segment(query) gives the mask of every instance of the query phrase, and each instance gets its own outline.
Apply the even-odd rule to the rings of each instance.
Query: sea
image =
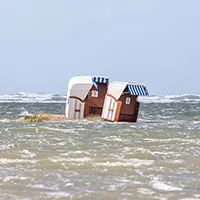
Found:
[[[42,199],[49,200],[54,199],[79,200],[194,200],[200,199],[200,95],[191,94],[156,96],[140,97],[140,109],[137,123],[116,123],[97,121],[78,120],[72,121],[27,123],[29,122],[15,122],[14,120],[22,118],[26,115],[30,115],[40,112],[64,114],[65,108],[65,96],[57,94],[18,93],[14,94],[0,95],[0,199],[13,200],[38,200]]]

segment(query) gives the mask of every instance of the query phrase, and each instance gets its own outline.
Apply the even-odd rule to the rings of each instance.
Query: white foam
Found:
[[[20,156],[23,158],[33,158],[37,155],[34,153],[32,153],[28,150],[24,149],[22,152],[24,153]]]
[[[10,102],[25,103],[65,103],[66,101],[66,96],[62,95],[59,95],[51,93],[29,93],[19,92],[21,93],[13,94],[8,94],[0,95],[0,103]],[[153,96],[149,96],[145,97],[141,96],[139,97],[139,101],[145,103],[182,103],[180,102],[187,103],[199,103],[200,101],[200,94],[181,94],[179,95],[167,95]]]
[[[8,145],[0,145],[0,150],[10,149],[6,146]]]
[[[137,191],[142,194],[145,195],[153,195],[155,192],[147,188],[138,188]]]
[[[119,137],[115,136],[107,136],[109,137],[105,137],[104,140],[109,141],[123,142],[124,142],[128,141],[123,139],[125,138],[120,138],[120,135]]]
[[[52,190],[52,191],[56,189],[55,186],[51,187],[48,187],[44,185],[40,184],[36,184],[34,185],[28,185],[28,187],[32,188],[41,189]]]
[[[73,186],[75,184],[71,183],[66,183],[65,186],[70,187],[68,186]]]
[[[15,144],[3,144],[1,145],[0,146],[0,150],[8,150],[9,149],[14,148]],[[0,131],[0,133],[1,133],[1,132]]]
[[[32,116],[34,114],[32,114],[27,111],[23,111],[22,114],[21,112],[19,116],[24,116],[22,117],[29,115],[27,116]]]
[[[0,119],[0,122],[4,123],[9,122],[9,119]]]
[[[112,162],[108,161],[103,163],[94,163],[94,166],[100,167],[98,166],[111,167],[132,167],[137,168],[142,166],[147,165],[147,166],[153,164],[154,162],[153,160],[149,160],[133,159],[124,159],[121,161]]]
[[[90,153],[86,151],[82,151],[78,150],[76,151],[72,151],[60,154],[63,156],[69,156],[71,155],[82,154],[78,156],[80,156],[84,154],[89,155]]]
[[[70,199],[68,200],[72,199],[72,197],[69,193],[63,192],[48,192],[47,195],[51,197],[60,197],[58,198],[63,197],[67,197]]]
[[[9,164],[11,164],[16,163],[14,164],[19,163],[30,163],[34,164],[37,162],[35,160],[21,159],[14,159],[0,158],[0,165]]]
[[[3,182],[10,182],[12,180],[27,180],[31,178],[29,177],[15,176],[6,176],[3,180]]]
[[[151,183],[152,187],[155,189],[162,191],[180,191],[184,190],[182,188],[169,185],[162,181],[157,178],[154,178],[153,182],[152,180]]]
[[[67,133],[75,133],[75,130],[77,129],[66,129],[56,128],[52,128],[43,126],[42,128],[46,129],[46,130],[58,132]]]
[[[65,103],[65,97],[62,95],[58,95],[50,93],[49,94],[43,93],[29,93],[19,92],[21,93],[13,94],[8,94],[0,95],[0,103],[5,103],[5,102],[9,103],[13,102],[20,103]]]
[[[145,103],[199,103],[200,101],[200,95],[198,94],[182,94],[178,95],[174,95],[152,96],[142,97],[144,96],[139,97],[139,101]]]
[[[49,160],[56,163],[57,162],[68,162],[83,163],[88,162],[92,160],[92,159],[88,157],[74,158],[63,158],[58,156],[54,156],[54,157],[49,158]]]
[[[110,191],[116,191],[117,189],[116,185],[110,185],[110,187],[109,185],[107,189]]]
[[[200,199],[200,194],[196,194],[193,196]]]

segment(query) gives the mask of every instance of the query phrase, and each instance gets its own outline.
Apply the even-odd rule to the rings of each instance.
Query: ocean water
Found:
[[[22,199],[26,200],[37,199],[65,199],[74,200],[78,199],[93,200],[141,200],[153,199],[166,200],[193,200],[200,199],[200,95],[151,96],[140,99],[141,104],[138,123],[119,123],[80,121],[33,123],[27,123],[11,122],[10,120],[21,118],[27,114],[33,114],[39,111],[51,113],[64,114],[65,106],[65,99],[63,95],[45,94],[34,94],[20,93],[11,95],[0,95],[0,199]]]

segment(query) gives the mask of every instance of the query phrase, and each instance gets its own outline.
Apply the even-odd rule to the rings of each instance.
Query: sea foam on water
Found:
[[[137,123],[115,123],[83,120],[34,122],[13,121],[24,116],[40,112],[45,113],[52,113],[56,115],[64,115],[65,101],[64,95],[19,93],[11,95],[0,95],[0,180],[1,184],[0,191],[0,199],[7,199],[88,199],[125,199],[129,200],[136,199],[168,199],[172,200],[183,199],[200,199],[199,161],[200,138],[199,140],[200,126],[200,95],[177,95],[155,96],[140,98],[141,106]]]

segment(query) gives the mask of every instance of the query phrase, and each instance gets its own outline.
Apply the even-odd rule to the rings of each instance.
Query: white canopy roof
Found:
[[[108,91],[107,93],[112,95],[113,96],[118,100],[127,86],[131,86],[131,90],[135,86],[137,90],[135,94],[133,91],[129,91],[130,94],[133,95],[148,95],[148,91],[146,89],[145,85],[143,83],[131,82],[112,82],[109,84]]]
[[[70,79],[68,85],[68,92],[67,96],[74,96],[78,97],[83,100],[85,99],[89,91],[93,85],[94,83],[94,81],[99,82],[106,83],[108,82],[108,78],[107,77],[91,76],[75,76]]]

